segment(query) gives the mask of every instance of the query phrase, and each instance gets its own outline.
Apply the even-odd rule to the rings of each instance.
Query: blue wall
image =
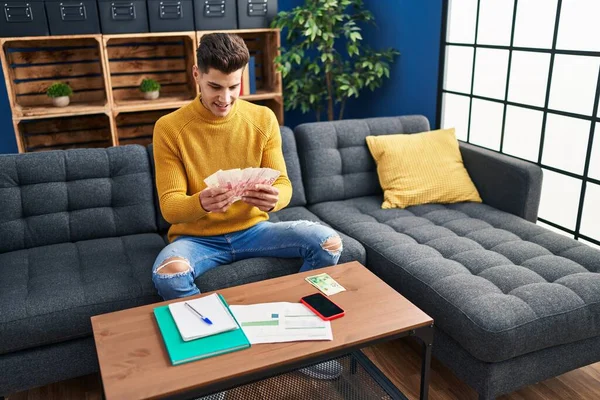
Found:
[[[363,37],[366,43],[377,49],[393,47],[399,50],[401,54],[392,66],[390,77],[382,87],[372,92],[367,89],[358,99],[354,99],[344,118],[357,118],[414,114],[423,114],[428,118],[432,127],[435,125],[437,110],[438,76],[442,10],[442,0],[365,0],[365,5],[374,15],[377,27],[365,27]]]
[[[439,59],[442,0],[364,0],[365,6],[374,14],[377,27],[366,27],[363,32],[364,40],[372,47],[378,49],[393,47],[399,50],[401,54],[392,67],[391,78],[385,82],[384,86],[374,92],[367,91],[362,93],[359,99],[353,99],[348,102],[344,118],[357,118],[411,114],[422,114],[428,117],[432,127],[435,123],[437,106],[437,91]],[[17,151],[4,80],[0,78],[0,153],[13,153]],[[311,122],[316,120],[313,113],[303,114],[298,111],[285,112],[285,124],[292,127],[304,122]],[[279,10],[288,10],[303,4],[305,0],[279,0]]]
[[[363,37],[366,43],[376,49],[395,47],[401,54],[392,66],[390,79],[385,81],[382,87],[371,93],[368,89],[357,99],[353,98],[348,102],[343,118],[358,118],[412,114],[424,114],[434,128],[437,110],[437,94],[442,12],[442,0],[364,0],[365,7],[373,13],[377,27],[363,27]],[[313,113],[303,114],[295,111],[285,113],[285,124],[292,127],[300,123],[316,121]],[[279,0],[280,10],[287,10],[304,3],[304,0]]]
[[[12,124],[12,116],[9,104],[8,96],[6,91],[6,87],[2,71],[0,71],[0,154],[7,153],[14,153],[18,152],[16,142],[13,125]]]

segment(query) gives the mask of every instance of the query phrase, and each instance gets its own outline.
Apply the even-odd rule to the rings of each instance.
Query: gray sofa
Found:
[[[309,209],[334,228],[358,239],[367,250],[367,266],[381,278],[434,318],[436,329],[432,354],[453,370],[457,376],[476,389],[482,399],[490,399],[518,388],[600,360],[600,251],[536,225],[542,178],[541,170],[537,166],[467,144],[460,144],[465,165],[485,203],[435,204],[388,210],[381,209],[382,197],[374,162],[365,143],[365,136],[400,133],[415,133],[429,130],[428,120],[421,116],[340,121],[300,125],[295,129]]]
[[[436,320],[434,355],[487,399],[600,359],[600,252],[532,224],[537,216],[542,176],[539,167],[468,145],[460,145],[466,167],[484,199],[484,204],[427,205],[401,210],[381,210],[382,197],[374,163],[364,142],[368,134],[413,133],[430,129],[425,117],[414,116],[304,124],[292,131],[282,126],[283,149],[294,193],[290,206],[270,216],[273,221],[304,219],[327,223],[341,233],[345,246],[340,262],[359,260]],[[159,301],[151,280],[150,267],[164,243],[167,224],[160,215],[154,190],[151,148],[126,146],[116,148],[79,150],[0,156],[0,372],[0,395],[97,371],[97,364],[89,319],[93,315]],[[196,281],[202,292],[297,272],[301,260],[251,259],[212,270]]]
[[[0,156],[0,372],[0,396],[38,386],[96,372],[98,368],[90,321],[91,316],[160,301],[152,282],[151,268],[157,255],[166,244],[165,238],[169,225],[160,214],[153,182],[152,149],[133,145],[104,149],[83,149]],[[234,263],[224,268],[212,269],[195,282],[203,292],[298,272],[302,263],[300,259],[255,258]],[[290,179],[295,190],[290,206],[270,216],[273,221],[301,220],[321,221],[307,209],[293,133],[289,128],[282,127],[283,149]],[[365,264],[365,249],[355,240],[341,233],[344,247],[340,262],[358,260]]]

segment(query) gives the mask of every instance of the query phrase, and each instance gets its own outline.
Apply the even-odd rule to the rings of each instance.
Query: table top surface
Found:
[[[211,384],[234,379],[263,370],[284,367],[334,351],[338,351],[398,335],[434,323],[431,318],[358,262],[352,262],[335,266],[219,290],[229,305],[274,302],[298,302],[301,297],[317,292],[316,288],[305,281],[305,277],[326,272],[347,290],[334,295],[330,298],[345,311],[345,316],[331,321],[334,340],[278,343],[253,345],[247,349],[175,366],[171,365],[165,346],[153,313],[153,308],[182,300],[180,299],[148,305],[91,317],[93,331],[105,394],[107,400],[150,398],[179,394]],[[209,292],[193,297],[201,297],[214,292]]]

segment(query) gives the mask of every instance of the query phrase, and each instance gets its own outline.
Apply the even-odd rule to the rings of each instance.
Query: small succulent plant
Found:
[[[140,87],[141,92],[145,92],[143,93],[150,92],[159,91],[161,86],[156,80],[150,79],[144,79],[141,84]]]
[[[66,96],[70,96],[73,92],[70,86],[67,84],[63,82],[57,82],[49,86],[46,92],[47,96],[51,98],[57,98]]]

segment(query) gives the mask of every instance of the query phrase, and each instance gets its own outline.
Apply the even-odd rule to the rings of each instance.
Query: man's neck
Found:
[[[212,112],[209,107],[205,104],[203,99],[201,96],[199,99],[201,103],[202,106],[207,110],[212,113]]]
[[[237,102],[235,102],[229,106],[230,108],[229,112],[225,116],[219,115],[215,115],[209,106],[209,104],[206,104],[205,100],[200,93],[199,97],[200,103],[196,102],[197,99],[190,104],[194,110],[201,115],[204,120],[217,124],[226,123],[231,120],[234,116],[236,112],[236,106]]]

